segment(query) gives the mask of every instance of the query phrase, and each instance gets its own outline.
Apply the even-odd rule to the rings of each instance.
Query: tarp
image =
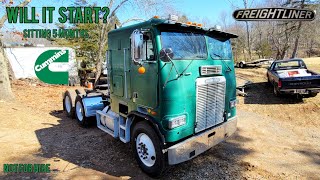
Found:
[[[35,62],[39,55],[48,50],[59,50],[64,49],[69,50],[69,61],[68,65],[72,71],[76,71],[75,68],[76,68],[75,53],[74,49],[65,47],[19,47],[15,48],[5,48],[5,52],[8,58],[13,71],[15,76],[15,78],[19,79],[20,78],[32,78],[36,77],[34,70],[34,66]]]

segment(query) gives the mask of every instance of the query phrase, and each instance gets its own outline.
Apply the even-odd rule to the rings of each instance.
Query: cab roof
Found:
[[[109,34],[111,34],[124,31],[133,29],[137,29],[145,27],[155,26],[161,30],[167,30],[193,32],[201,33],[219,37],[224,38],[237,38],[238,36],[234,34],[222,31],[212,28],[204,28],[190,25],[186,25],[186,24],[168,20],[164,19],[151,18],[149,20],[139,23],[128,26],[123,27],[110,31]]]

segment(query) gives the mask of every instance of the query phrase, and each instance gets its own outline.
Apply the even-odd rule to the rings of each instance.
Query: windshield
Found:
[[[161,34],[161,38],[162,48],[171,48],[173,52],[173,57],[172,59],[176,60],[201,59],[207,59],[207,51],[205,38],[203,35],[199,34],[188,33],[172,32],[162,32]]]
[[[232,53],[230,40],[221,40],[216,38],[210,37],[208,37],[208,41],[209,53],[212,59],[232,59]]]

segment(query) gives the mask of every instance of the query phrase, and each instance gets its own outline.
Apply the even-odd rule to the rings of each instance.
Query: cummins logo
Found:
[[[234,11],[233,16],[236,20],[241,21],[251,21],[272,20],[288,20],[293,21],[291,20],[302,21],[311,21],[315,19],[315,12],[311,10],[304,9],[284,8],[257,8],[253,9],[241,9]]]
[[[69,75],[68,71],[63,71],[63,68],[57,68],[61,70],[57,71],[57,69],[53,67],[54,64],[59,63],[65,63],[69,62],[69,51],[67,50],[49,50],[44,52],[37,58],[37,59],[34,66],[35,73],[40,80],[46,83],[51,84],[68,84],[68,79]]]

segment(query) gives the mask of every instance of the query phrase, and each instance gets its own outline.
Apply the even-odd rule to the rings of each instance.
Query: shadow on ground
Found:
[[[244,97],[244,104],[290,104],[303,103],[303,100],[296,97],[297,96],[289,95],[282,95],[279,97],[274,96],[272,86],[268,84],[270,83],[264,82],[260,82],[256,83],[253,83],[248,86],[245,91],[248,95]]]
[[[312,150],[305,148],[307,149],[299,150],[295,151],[309,158],[311,162],[320,166],[320,152],[318,151]]]
[[[51,115],[59,118],[59,124],[51,127],[42,129],[35,132],[41,146],[40,152],[38,156],[46,158],[60,158],[81,167],[92,169],[114,176],[128,176],[134,179],[149,179],[149,177],[140,170],[132,154],[129,144],[125,144],[120,141],[115,139],[93,126],[86,129],[79,126],[76,121],[65,116],[62,111],[52,111]],[[249,138],[243,137],[239,134],[241,130],[238,130],[235,135],[231,137],[231,141],[223,142],[201,155],[190,161],[170,167],[163,179],[177,179],[204,178],[227,179],[231,178],[238,179],[242,177],[242,173],[247,167],[241,161],[241,157],[248,155],[251,151],[250,150],[242,149],[240,144],[252,140]],[[56,171],[64,171],[62,168]]]
[[[264,66],[258,65],[244,65],[246,66],[241,68],[236,66],[235,67],[235,68],[240,69],[255,69],[263,67]]]

